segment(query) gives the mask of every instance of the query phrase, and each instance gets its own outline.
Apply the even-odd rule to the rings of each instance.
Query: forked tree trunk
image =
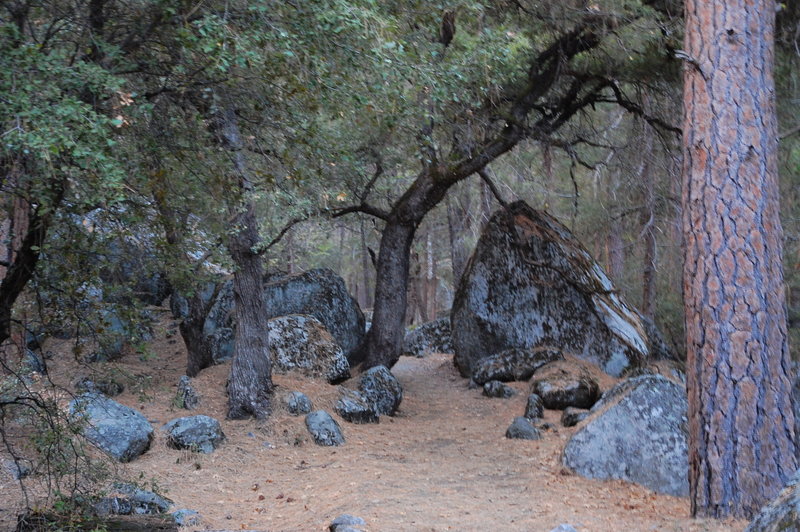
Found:
[[[773,64],[775,2],[771,0],[687,0],[685,48],[688,58],[684,81],[684,162],[683,223],[685,239],[684,289],[686,312],[689,406],[689,450],[691,514],[714,517],[732,516],[749,518],[774,496],[797,469],[782,263],[782,231],[779,215]]]

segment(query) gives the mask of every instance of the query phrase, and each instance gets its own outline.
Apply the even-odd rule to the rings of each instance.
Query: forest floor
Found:
[[[546,411],[546,420],[557,426],[538,441],[510,440],[503,436],[513,418],[524,412],[528,383],[512,383],[518,394],[507,400],[485,398],[479,389],[470,389],[454,368],[451,356],[437,354],[422,358],[403,358],[392,370],[404,387],[404,399],[395,418],[382,417],[379,424],[353,425],[338,419],[347,441],[342,447],[319,447],[311,441],[302,417],[292,417],[282,410],[278,397],[291,390],[304,391],[312,400],[315,408],[331,411],[340,391],[323,381],[292,375],[274,375],[277,390],[275,414],[267,421],[226,421],[224,387],[230,364],[207,368],[192,383],[201,395],[201,406],[190,413],[173,405],[178,380],[185,370],[186,353],[179,335],[168,338],[171,320],[164,311],[146,361],[134,352],[104,369],[122,376],[127,388],[116,400],[140,410],[156,427],[183,415],[205,414],[219,419],[228,440],[217,450],[207,455],[169,449],[159,428],[150,450],[131,463],[118,466],[118,473],[155,485],[180,508],[196,509],[203,517],[201,525],[185,529],[252,529],[274,531],[323,531],[338,514],[349,513],[366,519],[368,531],[411,531],[482,530],[547,532],[564,522],[581,531],[742,531],[747,522],[689,519],[689,499],[660,495],[627,482],[589,480],[563,470],[559,453],[575,429],[560,427],[560,412]],[[66,386],[90,367],[77,364],[69,354],[69,341],[52,341],[46,348],[57,353],[49,363],[51,379]],[[10,523],[21,505],[17,484],[4,475],[0,477],[0,530]]]

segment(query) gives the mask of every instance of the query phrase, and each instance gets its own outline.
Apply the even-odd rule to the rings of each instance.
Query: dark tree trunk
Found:
[[[232,206],[233,224],[238,230],[228,237],[227,247],[235,267],[233,285],[236,326],[233,358],[228,386],[228,419],[240,419],[252,416],[262,420],[270,414],[270,400],[273,389],[267,325],[269,317],[262,296],[263,269],[261,256],[254,250],[259,241],[258,224],[251,196],[253,189],[242,150],[243,146],[235,112],[231,105],[225,105],[214,117],[213,125],[220,143],[231,156],[241,196],[241,204]]]
[[[200,371],[213,365],[213,346],[211,338],[207,336],[204,330],[205,323],[208,313],[216,298],[212,296],[209,300],[205,300],[198,290],[192,297],[188,298],[188,314],[180,324],[179,328],[187,350],[187,367],[186,374],[190,377],[195,377]]]
[[[360,293],[359,304],[362,309],[368,308],[371,304],[370,295],[370,274],[371,270],[369,256],[369,252],[364,222],[363,218],[360,222],[360,229],[361,249],[360,254],[363,283],[363,289]]]
[[[782,264],[782,231],[779,215],[773,64],[775,2],[768,0],[719,2],[710,0],[687,0],[685,48],[688,57],[684,81],[684,162],[683,223],[685,239],[684,285],[688,358],[690,495],[693,515],[716,517],[732,516],[749,518],[777,493],[797,468]]]
[[[449,194],[447,201],[447,215],[453,278],[453,289],[457,288],[469,257],[469,250],[467,246],[467,239],[469,234],[471,218],[469,210],[470,200],[468,187],[462,187],[461,193]]]

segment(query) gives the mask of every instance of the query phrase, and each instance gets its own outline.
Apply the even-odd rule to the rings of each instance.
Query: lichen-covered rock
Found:
[[[480,359],[512,347],[528,348],[540,345],[552,345],[597,364],[607,373],[618,377],[627,367],[639,365],[661,351],[665,344],[655,349],[639,313],[625,302],[602,269],[565,226],[548,214],[533,209],[523,202],[516,202],[497,212],[487,224],[462,277],[453,303],[452,318],[454,361],[463,376],[470,377]]]
[[[533,424],[530,419],[523,417],[516,417],[506,432],[506,437],[510,439],[515,439],[536,440],[541,439],[541,432]]]
[[[315,269],[299,274],[276,278],[264,283],[264,301],[270,317],[298,314],[310,315],[319,320],[330,333],[348,358],[355,350],[365,335],[365,319],[356,301],[348,292],[344,282],[336,273],[328,269]]]
[[[545,346],[533,348],[510,348],[477,361],[472,374],[472,379],[479,384],[483,384],[489,381],[494,380],[505,382],[514,381],[524,381],[530,379],[536,370],[550,362],[564,358],[561,350]]]
[[[410,356],[423,357],[431,353],[441,353],[454,354],[451,338],[450,319],[448,316],[424,324],[407,333],[404,340],[402,351],[403,356]]]
[[[184,409],[191,410],[195,409],[199,404],[200,400],[199,396],[193,386],[192,386],[190,377],[185,375],[180,377],[175,399],[177,406]]]
[[[298,371],[308,376],[321,377],[332,383],[340,382],[350,376],[350,367],[348,361],[339,345],[321,322],[312,316],[302,315],[289,315],[271,319],[268,322],[270,351],[273,363],[273,370],[277,372]]]
[[[340,427],[336,421],[325,411],[319,410],[307,415],[305,419],[306,426],[316,444],[323,446],[337,446],[345,444],[345,440]]]
[[[543,417],[544,410],[544,406],[541,398],[536,394],[530,394],[527,399],[525,412],[524,417],[532,420],[539,419]]]
[[[487,397],[496,398],[509,398],[515,395],[516,391],[509,386],[499,381],[489,381],[484,384],[483,389],[483,395]]]
[[[589,408],[596,402],[599,396],[599,386],[596,380],[580,366],[564,361],[556,361],[545,366],[536,372],[531,382],[531,392],[539,395],[545,408],[562,410],[568,407]]]
[[[119,403],[99,393],[90,392],[82,395],[70,402],[70,413],[81,418],[85,424],[83,431],[85,437],[96,446],[121,462],[128,462],[142,454],[149,448],[153,435],[153,428],[144,416],[140,412]]]
[[[204,415],[198,415],[174,419],[166,424],[164,428],[167,433],[167,446],[176,449],[185,449],[205,453],[211,453],[224,441],[225,437],[219,422],[215,419]]]
[[[368,403],[372,405],[378,415],[386,415],[393,416],[398,409],[403,397],[403,393],[402,386],[393,374],[384,366],[377,366],[371,368],[362,375],[359,382],[359,390]]]
[[[590,412],[589,410],[572,407],[567,407],[563,412],[561,418],[561,422],[563,426],[567,427],[571,427],[576,425],[585,419],[589,416]]]
[[[348,422],[360,424],[375,423],[379,423],[379,417],[373,405],[369,403],[362,393],[358,391],[345,389],[334,407],[335,412]]]
[[[762,508],[745,530],[745,532],[779,532],[800,530],[800,470],[790,480],[784,488],[775,498]]]
[[[311,412],[313,407],[311,401],[304,393],[297,391],[293,391],[283,396],[283,402],[287,410],[290,414],[295,416],[303,414],[307,414]]]
[[[201,515],[197,511],[190,509],[180,509],[170,513],[178,526],[183,527],[196,526],[200,524],[201,520]]]
[[[593,407],[589,416],[567,444],[562,455],[562,463],[582,476],[601,479],[621,479],[640,484],[657,492],[678,496],[688,496],[687,405],[686,393],[681,387],[659,375],[648,375],[625,380],[606,393]]]

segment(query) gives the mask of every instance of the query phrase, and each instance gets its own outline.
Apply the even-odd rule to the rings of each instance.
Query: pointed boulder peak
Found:
[[[603,270],[569,230],[547,213],[535,210],[523,202],[516,202],[495,213],[483,231],[457,290],[451,316],[455,364],[463,376],[470,376],[482,359],[509,348],[529,348],[541,345],[550,345],[599,365],[608,374],[618,376],[628,368],[638,366],[652,357],[673,357],[655,329],[632,307],[626,303]]]

